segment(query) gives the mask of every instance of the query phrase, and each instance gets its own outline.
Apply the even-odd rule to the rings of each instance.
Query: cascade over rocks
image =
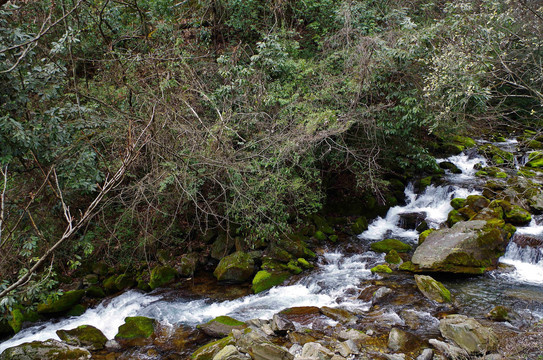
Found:
[[[417,248],[412,258],[413,270],[420,271],[461,273],[472,274],[480,274],[497,266],[499,257],[503,255],[509,241],[509,233],[501,227],[499,223],[476,220],[474,221],[463,221],[456,223],[451,229],[443,229],[430,233],[423,243]]]

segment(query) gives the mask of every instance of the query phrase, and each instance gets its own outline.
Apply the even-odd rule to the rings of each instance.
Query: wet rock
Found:
[[[174,281],[177,274],[177,272],[174,268],[167,266],[156,266],[151,272],[149,285],[151,289],[155,289],[162,286],[170,283]]]
[[[253,279],[252,284],[252,291],[256,294],[269,289],[274,286],[282,284],[290,275],[288,272],[280,271],[274,271],[260,270]]]
[[[469,359],[469,354],[465,350],[457,346],[440,341],[436,339],[429,339],[429,343],[440,352],[445,354],[451,359]]]
[[[500,200],[502,201],[497,201],[502,208],[504,212],[504,217],[506,221],[514,225],[518,225],[520,226],[529,224],[532,218],[530,213],[524,209],[517,205],[513,205],[508,202],[504,200]]]
[[[86,290],[86,296],[93,298],[104,298],[106,295],[104,290],[100,287],[96,285],[95,285],[88,287]]]
[[[388,348],[395,352],[400,351],[408,351],[413,349],[417,346],[420,341],[413,335],[402,330],[398,328],[392,328],[389,334],[387,346]]]
[[[65,359],[82,360],[91,359],[91,353],[86,349],[69,345],[55,340],[48,340],[43,342],[37,341],[23,344],[6,349],[0,356],[0,360],[52,360]]]
[[[390,264],[399,264],[403,261],[402,260],[397,251],[393,249],[394,250],[389,251],[389,252],[385,257],[385,261]]]
[[[57,314],[65,312],[69,310],[74,306],[79,303],[85,294],[85,290],[73,290],[65,293],[55,300],[51,298],[45,303],[39,304],[37,307],[37,312],[40,314]]]
[[[444,287],[442,283],[437,281],[430,276],[422,275],[414,275],[417,287],[422,292],[424,296],[431,300],[435,301],[439,303],[447,303],[451,302],[451,295],[449,290]]]
[[[248,253],[242,252],[236,252],[221,259],[213,274],[220,282],[241,283],[251,279],[254,273],[254,261]]]
[[[509,309],[503,306],[498,305],[493,308],[486,316],[488,318],[494,321],[506,321],[510,319],[509,315],[510,311]]]
[[[401,354],[401,353],[399,354],[383,354],[384,357],[389,360],[405,360],[405,354]]]
[[[232,336],[229,336],[224,338],[204,345],[199,348],[192,354],[191,359],[194,360],[208,360],[212,359],[221,350],[225,347],[229,345],[234,345],[235,342]]]
[[[462,198],[455,198],[450,201],[450,205],[456,210],[457,210],[465,206],[466,202],[466,199]]]
[[[128,274],[121,274],[115,278],[115,280],[114,284],[117,291],[121,291],[134,287],[137,283],[134,279],[133,277]]]
[[[286,251],[295,258],[299,258],[312,259],[316,257],[316,254],[308,248],[306,243],[304,242],[305,237],[294,234],[290,234],[287,238],[279,241],[277,245]]]
[[[294,325],[285,315],[281,314],[275,314],[273,317],[270,325],[272,330],[277,334],[280,335],[285,335],[288,331],[292,331],[296,329]]]
[[[420,355],[415,359],[417,360],[432,360],[433,358],[433,351],[434,350],[426,348],[428,349],[424,349]]]
[[[399,227],[403,228],[404,229],[414,229],[418,226],[424,221],[426,217],[426,213],[405,213],[400,215]]]
[[[319,343],[315,342],[307,343],[303,346],[301,357],[305,358],[315,359],[322,360],[330,360],[334,355],[334,353]]]
[[[348,311],[344,309],[338,308],[332,308],[324,306],[320,308],[320,311],[326,316],[343,324],[353,324],[358,320],[357,316]]]
[[[395,239],[386,239],[381,241],[375,242],[370,245],[371,250],[376,252],[387,253],[391,250],[395,250],[400,253],[401,252],[408,252],[413,248],[409,245],[404,243],[399,240]]]
[[[393,290],[389,288],[385,287],[381,287],[375,291],[371,299],[372,305],[376,305],[383,302],[393,294]]]
[[[289,321],[298,323],[302,325],[309,325],[313,323],[317,318],[322,317],[321,308],[310,306],[305,307],[294,307],[282,310],[279,314],[289,320]]]
[[[135,317],[129,317],[125,318],[125,323],[119,327],[118,332],[115,336],[115,340],[122,345],[129,346],[141,346],[147,342],[146,340],[150,338],[154,334],[155,328],[155,320],[153,319],[141,316],[137,316]]]
[[[439,329],[443,337],[452,341],[461,348],[470,354],[488,353],[496,350],[498,343],[497,337],[492,329],[484,327],[478,322],[476,320],[463,315],[450,315],[440,321]]]
[[[99,350],[104,348],[107,341],[108,340],[102,332],[98,329],[92,326],[88,325],[83,325],[74,329],[68,330],[57,330],[57,334],[61,340],[70,345],[82,347],[86,348],[90,350]]]
[[[335,351],[340,353],[343,357],[347,357],[351,355],[355,355],[359,354],[359,346],[352,340],[345,340],[347,341],[339,342],[337,343]]]
[[[341,340],[350,340],[352,341],[359,346],[370,338],[370,336],[362,332],[355,329],[351,329],[347,330],[342,330],[337,334],[337,338]]]
[[[289,352],[294,356],[302,354],[301,353],[303,348],[301,344],[295,343],[289,348]]]
[[[439,163],[439,166],[441,169],[448,170],[452,173],[455,174],[461,174],[462,172],[456,165],[451,162],[447,161],[444,161]]]
[[[238,350],[235,346],[231,345],[227,345],[219,351],[213,358],[213,360],[244,360],[251,359],[240,352]]]
[[[228,316],[220,316],[211,320],[205,324],[200,325],[197,327],[209,336],[214,337],[224,337],[230,334],[233,329],[243,329],[247,327],[245,323]]]
[[[494,269],[497,265],[499,257],[503,255],[509,240],[510,234],[496,223],[479,220],[475,221],[463,221],[456,224],[451,229],[442,229],[431,233],[421,245],[416,249],[411,261],[415,268],[424,271],[449,272],[457,273],[480,274],[489,269]]]

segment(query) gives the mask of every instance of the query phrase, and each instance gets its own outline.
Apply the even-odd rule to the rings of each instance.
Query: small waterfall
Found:
[[[533,284],[543,284],[543,226],[537,224],[537,222],[534,218],[529,226],[523,228],[519,228],[513,239],[508,246],[504,255],[499,261],[515,267],[514,273],[508,273],[503,276],[513,280]]]

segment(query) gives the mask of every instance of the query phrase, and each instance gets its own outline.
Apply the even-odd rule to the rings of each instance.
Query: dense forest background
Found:
[[[249,248],[272,242],[327,206],[339,212],[337,202],[357,202],[362,207],[394,205],[397,182],[436,167],[431,154],[452,135],[490,133],[491,129],[538,128],[543,110],[543,10],[538,0],[482,0],[464,1],[396,0],[356,1],[334,0],[178,0],[113,0],[1,1],[0,10],[0,233],[1,313],[17,302],[34,303],[44,300],[62,278],[87,262],[102,258],[113,265],[136,266],[153,261],[159,248],[180,252],[205,251],[205,236],[220,229],[230,236],[241,236]]]

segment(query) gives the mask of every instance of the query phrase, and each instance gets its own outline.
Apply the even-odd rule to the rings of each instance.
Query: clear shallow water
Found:
[[[358,299],[368,282],[379,277],[370,273],[371,267],[383,261],[383,255],[370,252],[349,255],[338,252],[328,252],[321,256],[318,268],[292,285],[275,287],[264,293],[242,297],[236,300],[218,301],[205,298],[186,298],[175,296],[175,292],[143,294],[137,291],[130,291],[106,301],[79,317],[61,320],[55,323],[49,322],[25,329],[11,339],[0,344],[0,352],[18,344],[35,340],[58,339],[55,332],[59,329],[71,329],[84,324],[96,326],[109,338],[113,338],[125,317],[141,315],[155,318],[166,326],[183,324],[193,326],[200,324],[220,315],[228,315],[244,321],[253,318],[269,319],[272,315],[285,308],[297,306],[340,306],[359,314],[369,309],[369,304]],[[513,267],[508,271],[496,271],[482,277],[450,280],[444,280],[446,286],[450,288],[464,312],[473,316],[482,316],[497,304],[513,307],[523,318],[535,320],[543,318],[543,263],[535,258],[535,249],[521,249],[512,243],[500,261]],[[412,229],[404,229],[400,226],[402,215],[415,213],[421,214],[432,228],[441,227],[451,209],[450,202],[452,198],[480,194],[480,180],[474,176],[476,163],[486,164],[481,156],[461,154],[441,161],[451,161],[462,170],[462,174],[445,174],[447,186],[430,186],[421,194],[415,194],[412,184],[405,189],[406,205],[391,208],[385,217],[377,219],[370,224],[368,230],[359,235],[359,241],[365,243],[392,237],[403,239],[415,243],[419,233]],[[543,237],[543,226],[534,220],[529,226],[518,229],[518,233]],[[380,316],[380,321],[389,321],[391,325],[403,325],[403,321],[395,311],[387,310]],[[429,324],[437,324],[437,319],[424,312]]]

